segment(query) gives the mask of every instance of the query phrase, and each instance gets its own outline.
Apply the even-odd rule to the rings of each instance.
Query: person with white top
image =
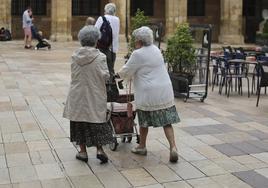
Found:
[[[118,52],[119,44],[119,38],[120,24],[120,20],[116,15],[115,17],[116,11],[116,5],[113,3],[109,3],[105,5],[104,10],[104,16],[110,24],[112,29],[112,48],[110,49],[98,49],[105,54],[107,58],[107,62],[110,73],[110,74],[114,74],[114,65],[116,58],[116,53]],[[95,24],[95,28],[96,26],[99,30],[100,29],[103,23],[103,18],[100,16],[97,20]]]
[[[180,121],[174,102],[174,95],[170,78],[167,71],[161,51],[153,44],[153,31],[148,27],[142,27],[132,32],[135,39],[135,44],[136,50],[134,50],[128,61],[121,69],[116,76],[126,80],[133,79],[135,101],[140,129],[140,141],[139,145],[131,150],[134,154],[147,155],[146,142],[149,127],[163,127],[166,136],[170,146],[170,162],[177,162],[178,158],[178,154],[175,142],[172,124],[176,123]]]
[[[22,21],[24,33],[25,37],[24,36],[25,49],[30,49],[32,47],[31,44],[32,37],[31,28],[33,19],[32,16],[32,11],[31,7],[28,7],[24,12],[22,17]]]

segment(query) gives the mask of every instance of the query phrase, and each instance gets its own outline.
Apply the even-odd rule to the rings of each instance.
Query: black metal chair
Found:
[[[226,47],[222,47],[224,55],[224,58],[227,60],[233,59],[234,57],[234,53],[232,48],[230,47],[232,46],[228,46]]]
[[[249,83],[248,74],[248,70],[246,64],[244,64],[241,60],[241,62],[238,60],[235,61],[222,59],[220,61],[221,78],[220,83],[219,92],[221,95],[223,87],[225,86],[225,95],[226,93],[228,98],[230,94],[230,89],[232,88],[233,84],[233,80],[234,80],[238,83],[234,86],[238,88],[238,92],[241,96],[243,94],[242,89],[242,80],[243,78],[247,80],[248,92],[248,97],[250,97]]]
[[[245,60],[246,59],[246,55],[243,48],[241,47],[237,48],[234,48],[234,52],[233,55],[235,59],[244,59]]]
[[[211,57],[212,73],[212,92],[214,89],[215,83],[218,87],[219,83],[219,79],[221,74],[220,67],[220,58],[218,57]]]
[[[257,69],[260,73],[260,79],[258,84],[257,85],[258,89],[257,87],[257,100],[256,107],[258,107],[259,101],[261,90],[262,87],[265,87],[265,89],[268,85],[268,61],[264,61],[262,62],[260,61],[258,65]]]
[[[243,95],[243,92],[242,87],[243,89],[242,80],[243,78],[247,80],[248,93],[248,97],[250,97],[249,79],[248,76],[248,68],[247,64],[246,64],[242,62],[236,61],[238,62],[233,62],[229,61],[228,64],[228,71],[227,75],[228,89],[227,97],[229,97],[230,93],[230,89],[232,85],[232,80],[235,79],[235,87],[239,88],[238,89],[238,93],[241,95]]]
[[[257,77],[258,78],[259,78],[261,73],[260,70],[262,69],[259,69],[259,64],[257,64],[254,68],[252,76],[252,95],[255,90],[256,84]],[[266,56],[260,55],[262,56],[257,56],[257,61],[262,62],[268,62],[268,57]],[[260,83],[257,83],[257,88],[258,88],[258,84]],[[259,90],[256,90],[256,95],[257,93],[257,91]]]
[[[225,94],[227,94],[227,83],[228,67],[228,60],[227,60],[223,57],[224,58],[219,58],[217,63],[218,69],[218,76],[220,76],[219,89],[219,94],[222,94],[222,90],[225,85]]]

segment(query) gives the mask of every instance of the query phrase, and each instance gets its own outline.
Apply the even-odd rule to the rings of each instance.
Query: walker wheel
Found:
[[[131,143],[132,139],[132,136],[123,136],[121,139],[122,143],[129,142],[127,143]]]
[[[117,139],[115,138],[113,143],[109,144],[109,147],[111,151],[116,151],[118,144]]]
[[[137,139],[136,143],[139,144],[140,142],[140,136],[138,134],[137,136],[136,140]]]
[[[127,142],[130,143],[131,143],[132,139],[132,136],[128,136],[127,138]]]

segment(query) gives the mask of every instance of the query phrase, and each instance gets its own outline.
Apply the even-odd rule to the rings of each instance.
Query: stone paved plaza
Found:
[[[130,150],[136,142],[120,144],[117,151],[113,152],[106,148],[110,161],[105,165],[100,165],[95,156],[95,148],[89,149],[89,160],[88,164],[75,160],[77,149],[69,140],[69,122],[62,118],[63,105],[65,101],[70,79],[70,57],[73,51],[79,46],[77,42],[67,43],[54,43],[51,51],[45,50],[24,50],[22,41],[13,41],[8,43],[0,42],[0,188],[66,188],[70,187],[85,188],[105,187],[110,188],[142,187],[151,188],[191,188],[221,188],[246,188],[251,187],[268,188],[268,96],[262,94],[259,107],[255,108],[256,98],[255,94],[249,98],[245,95],[239,96],[235,92],[228,98],[224,95],[219,95],[216,89],[213,93],[209,91],[209,97],[204,103],[194,100],[190,100],[186,103],[176,98],[176,105],[182,122],[174,126],[180,158],[178,164],[170,164],[168,145],[162,129],[150,129],[148,139],[148,155],[144,157],[131,154]],[[116,67],[117,70],[124,62],[123,57],[126,52],[126,45],[122,43]]]

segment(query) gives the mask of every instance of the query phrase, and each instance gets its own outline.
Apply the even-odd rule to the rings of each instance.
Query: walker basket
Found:
[[[111,116],[111,120],[116,134],[122,134],[129,133],[133,133],[134,119],[133,120],[134,115],[133,113],[133,117],[129,117],[127,116],[127,112],[113,112]]]

